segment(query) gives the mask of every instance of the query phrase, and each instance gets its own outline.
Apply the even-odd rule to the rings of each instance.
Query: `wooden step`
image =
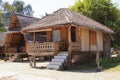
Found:
[[[56,70],[60,69],[60,66],[58,65],[48,65],[47,68],[52,69],[56,69]]]
[[[70,54],[59,54],[56,56],[68,56]]]
[[[64,62],[66,60],[62,59],[52,59],[52,62]]]
[[[60,62],[50,62],[49,65],[62,65],[62,63]]]
[[[57,69],[55,70],[62,69],[63,68],[63,64],[67,62],[69,60],[67,60],[69,55],[68,52],[61,52],[56,56],[54,56],[54,57],[51,61],[47,67],[47,68],[52,69]]]
[[[54,59],[65,59],[69,56],[54,56]]]

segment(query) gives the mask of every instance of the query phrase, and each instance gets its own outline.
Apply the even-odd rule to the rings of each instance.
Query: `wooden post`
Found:
[[[102,70],[102,67],[100,65],[100,57],[99,46],[98,48],[99,44],[98,46],[98,41],[96,38],[97,41],[97,47],[96,58],[96,62],[97,66],[96,71],[98,71],[98,72]],[[97,38],[97,34],[98,35],[97,33],[96,37]]]
[[[33,64],[32,57],[32,56],[29,56],[30,66],[33,67],[32,62]]]
[[[33,67],[36,67],[36,63],[35,52],[33,56],[32,55],[33,59]],[[36,39],[36,35],[34,31],[33,41],[35,44]]]
[[[34,67],[36,67],[36,61],[35,54],[33,57]]]
[[[30,63],[31,68],[32,67],[36,67],[36,63],[35,56],[33,56],[33,55],[29,57]]]
[[[71,43],[71,25],[69,25],[68,30],[68,43]]]
[[[78,28],[79,38],[79,42],[82,42],[80,41],[81,39],[81,30],[82,29]]]
[[[96,62],[98,69],[100,66],[99,62],[100,64],[99,57],[99,52],[100,51],[96,52]]]

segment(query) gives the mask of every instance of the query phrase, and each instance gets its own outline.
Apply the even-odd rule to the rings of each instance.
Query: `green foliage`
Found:
[[[5,31],[5,26],[6,28],[9,24],[11,15],[16,12],[19,13],[26,15],[32,16],[33,14],[32,6],[30,4],[26,5],[25,4],[23,1],[19,0],[14,0],[12,4],[11,4],[8,2],[1,2],[0,5],[0,31]]]
[[[6,30],[4,27],[0,27],[0,32],[5,32]]]
[[[32,16],[33,14],[32,7],[29,3],[28,5],[24,7],[24,13],[25,15],[29,15]]]
[[[70,7],[70,9],[82,14],[87,16],[103,24],[106,24],[107,21],[115,21],[117,17],[116,13],[117,15],[117,10],[115,5],[111,3],[111,0],[77,0],[75,4],[74,5]]]
[[[22,1],[14,0],[12,6],[13,7],[15,7],[15,10],[16,12],[24,14],[24,7],[25,3]]]
[[[115,33],[114,38],[113,46],[118,47],[120,47],[120,38],[119,40],[120,36],[120,11],[115,4],[112,3],[111,0],[77,0],[74,5],[69,7],[69,9],[73,10],[74,11],[87,16],[107,26],[111,28],[115,31],[116,35]]]
[[[32,16],[33,14],[32,6],[30,4],[26,5],[25,4],[23,1],[15,0],[15,2],[14,0],[12,4],[10,4],[7,2],[5,2],[3,6],[5,14],[6,13],[12,14],[16,12],[27,15]]]
[[[120,62],[120,57],[112,57],[110,58],[104,58],[100,61],[102,62],[100,62],[104,69],[108,69],[113,68],[117,66],[119,66],[120,66]],[[120,67],[119,67],[119,71],[120,69]]]

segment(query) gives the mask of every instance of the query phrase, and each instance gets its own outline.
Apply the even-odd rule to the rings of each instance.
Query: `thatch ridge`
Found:
[[[31,16],[26,15],[19,13],[15,12],[17,13],[13,13],[16,14],[18,16],[23,16],[24,17],[37,19],[39,20],[39,18]]]

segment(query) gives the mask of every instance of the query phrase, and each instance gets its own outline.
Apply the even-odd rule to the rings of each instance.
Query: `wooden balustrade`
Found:
[[[69,51],[81,51],[81,46],[80,42],[71,42],[69,45]]]
[[[36,55],[48,55],[55,54],[57,52],[59,52],[59,43],[55,42],[45,42],[43,43],[38,43],[32,44],[34,43],[30,44],[27,44],[27,48],[26,46],[27,52],[28,54],[33,55],[33,54]],[[50,53],[51,54],[49,54],[49,53]]]
[[[25,53],[26,52],[26,48],[24,47],[20,47],[19,49],[21,50],[18,51],[17,47],[6,47],[5,50],[6,53],[20,53],[18,52]]]
[[[6,53],[16,53],[17,51],[17,47],[6,47]]]

